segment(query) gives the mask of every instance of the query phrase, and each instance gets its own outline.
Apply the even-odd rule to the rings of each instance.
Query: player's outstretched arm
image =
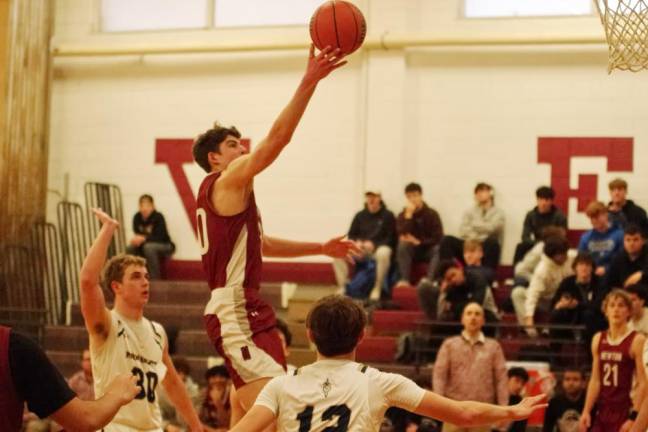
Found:
[[[319,81],[326,77],[334,70],[346,64],[339,49],[333,50],[330,46],[315,55],[315,48],[311,44],[307,68],[301,82],[291,100],[278,116],[267,135],[254,149],[249,156],[241,157],[231,163],[229,167],[224,171],[220,183],[226,185],[236,185],[243,188],[249,184],[253,177],[265,169],[276,159],[283,149],[291,140],[294,132],[301,119]]]
[[[643,362],[643,353],[646,340],[644,336],[640,334],[636,334],[632,342],[631,350],[635,364],[635,378],[636,382],[635,395],[633,402],[633,410],[639,412],[643,403],[646,398],[646,374]],[[620,428],[620,432],[627,432],[632,430],[636,419],[633,420],[629,418]],[[647,429],[644,427],[643,432]]]
[[[177,372],[168,353],[167,347],[165,346],[162,360],[167,368],[167,372],[162,384],[170,400],[187,424],[192,432],[203,432],[202,425],[190,399],[183,382]]]
[[[415,412],[421,415],[437,419],[463,427],[473,427],[492,424],[507,421],[512,421],[526,419],[536,410],[546,407],[545,395],[524,398],[519,404],[510,406],[503,406],[471,401],[454,401],[427,390]]]
[[[101,271],[106,260],[108,247],[109,247],[114,233],[119,228],[119,223],[100,209],[92,209],[102,226],[83,263],[80,273],[80,294],[81,310],[87,330],[93,343],[101,343],[108,335],[110,327],[110,316],[105,304],[105,299],[100,284]]]
[[[133,400],[136,395],[140,392],[140,388],[136,384],[137,378],[130,374],[122,374],[117,376],[109,386],[105,395],[99,399],[94,401],[83,401],[76,397],[70,401],[51,415],[54,420],[68,430],[81,431],[94,431],[99,430],[111,421],[121,407]]]
[[[270,257],[295,257],[311,255],[324,255],[335,258],[350,258],[360,253],[360,250],[354,241],[349,240],[344,236],[336,237],[324,243],[300,242],[271,237],[263,235],[263,255]]]
[[[592,371],[588,385],[584,407],[579,422],[579,432],[586,432],[591,426],[591,411],[598,397],[600,390],[600,377],[599,368],[598,347],[601,334],[597,333],[593,338],[591,347],[593,360],[592,365]]]
[[[259,432],[263,431],[275,421],[275,414],[268,408],[261,405],[254,405],[238,423],[234,427],[230,429],[230,432]]]

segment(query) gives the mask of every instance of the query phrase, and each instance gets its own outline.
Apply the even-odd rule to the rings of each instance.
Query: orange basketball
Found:
[[[356,6],[349,2],[341,0],[332,0],[324,3],[317,9],[311,18],[310,23],[310,35],[313,42],[316,47],[321,50],[330,45],[333,49],[338,48],[346,55],[350,54],[359,48],[363,43],[366,33],[366,23],[364,17],[361,12]]]

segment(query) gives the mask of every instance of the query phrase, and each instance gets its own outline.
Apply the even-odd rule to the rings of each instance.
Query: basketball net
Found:
[[[615,69],[637,72],[648,68],[648,0],[594,0],[602,22],[605,28],[607,42],[609,46],[609,54],[608,73]]]

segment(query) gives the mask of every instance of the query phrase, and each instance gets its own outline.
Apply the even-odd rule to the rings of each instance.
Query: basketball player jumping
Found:
[[[306,323],[308,339],[316,345],[318,357],[315,363],[296,370],[293,374],[274,378],[261,392],[254,406],[231,432],[259,432],[276,420],[279,432],[368,431],[378,431],[386,410],[393,405],[419,414],[466,427],[484,426],[500,422],[528,418],[535,410],[547,406],[543,401],[545,395],[526,398],[517,405],[504,406],[468,401],[454,401],[421,388],[409,379],[397,374],[385,373],[355,362],[356,347],[363,337],[367,320],[364,310],[349,298],[335,295],[322,298],[309,312]]]
[[[592,341],[592,372],[587,391],[586,400],[580,420],[580,432],[590,431],[595,432],[628,432],[632,426],[644,396],[646,377],[643,361],[644,336],[633,330],[628,324],[632,309],[632,301],[626,292],[616,289],[607,295],[603,303],[603,309],[609,324],[609,329],[596,334]],[[633,374],[636,378],[636,394],[634,409],[630,394],[632,388]],[[593,419],[591,413],[595,403],[597,408],[596,414]]]
[[[340,237],[323,244],[287,241],[263,235],[253,189],[253,178],[273,162],[289,142],[319,82],[331,72],[345,64],[339,51],[327,47],[316,56],[312,45],[306,71],[293,97],[275,121],[267,136],[248,155],[240,140],[240,133],[234,128],[216,126],[199,136],[193,146],[194,159],[208,174],[199,188],[196,212],[203,266],[207,275],[211,296],[204,313],[207,332],[220,355],[224,358],[236,389],[232,412],[240,408],[247,411],[270,378],[285,374],[285,359],[275,325],[274,311],[259,295],[262,255],[274,257],[293,257],[319,254],[341,258],[358,251],[353,243]],[[233,414],[233,424],[238,417]]]
[[[104,432],[148,431],[162,431],[162,421],[156,391],[158,384],[162,384],[170,399],[190,427],[192,432],[202,431],[202,427],[183,384],[170,359],[165,331],[159,323],[148,320],[143,315],[143,310],[149,299],[149,282],[145,259],[130,255],[117,255],[105,263],[107,253],[113,234],[118,227],[118,222],[99,209],[93,209],[102,226],[101,230],[87,254],[80,273],[81,309],[89,335],[91,358],[96,398],[101,397],[114,377],[122,373],[131,373],[136,376],[141,391],[132,402],[122,407],[111,423],[104,428]],[[115,299],[113,310],[107,309],[99,281],[103,266],[103,280],[107,288],[113,291]]]

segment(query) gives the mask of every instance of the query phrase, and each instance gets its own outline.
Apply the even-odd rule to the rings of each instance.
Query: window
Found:
[[[312,14],[324,0],[135,0],[101,0],[101,28],[104,32],[149,31],[181,29],[202,29],[224,27],[275,26],[284,25],[307,25]]]
[[[470,18],[520,17],[564,16],[576,16],[589,15],[593,13],[593,6],[590,0],[465,0],[465,17]]]

